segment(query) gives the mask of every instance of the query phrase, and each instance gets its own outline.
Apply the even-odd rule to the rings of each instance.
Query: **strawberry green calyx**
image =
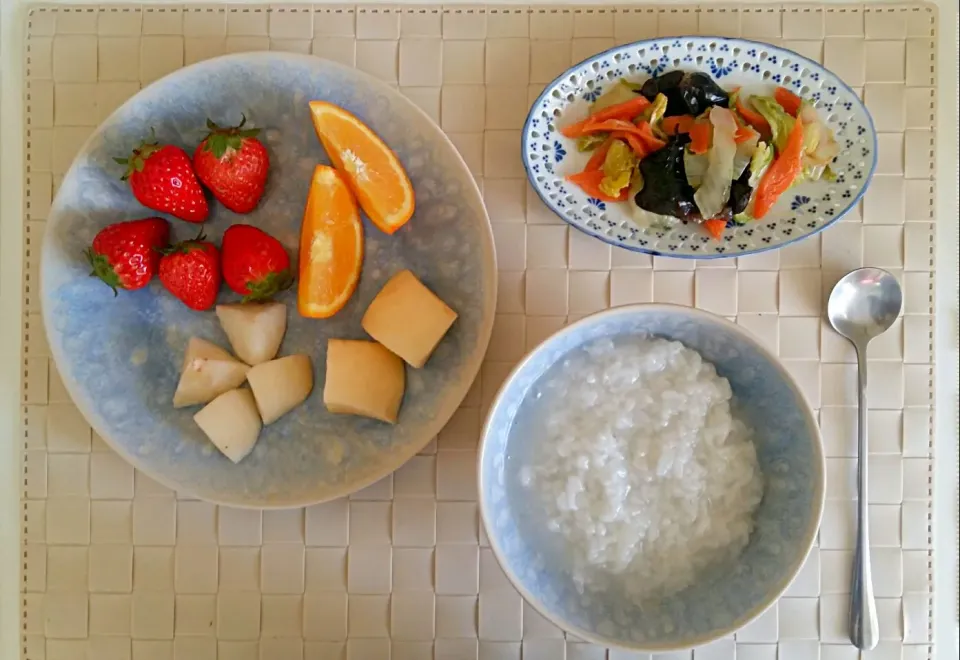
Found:
[[[118,287],[122,287],[119,276],[109,262],[106,256],[95,252],[91,249],[86,249],[84,253],[92,269],[90,273],[90,277],[97,277],[111,288],[115,297],[118,295]]]
[[[127,169],[121,179],[125,181],[135,172],[142,172],[146,161],[152,154],[161,148],[156,138],[154,129],[151,128],[151,135],[149,139],[145,139],[134,149],[129,157],[125,158],[116,158],[112,159],[119,164],[126,165]]]
[[[255,302],[262,302],[269,301],[277,294],[289,288],[294,283],[294,277],[291,271],[288,269],[278,273],[269,273],[257,281],[251,280],[247,282],[246,288],[248,292],[242,299],[242,303]]]
[[[203,244],[207,239],[202,229],[195,238],[179,242],[168,246],[164,248],[157,248],[157,251],[164,256],[180,253],[185,254],[197,249],[203,249]]]
[[[260,133],[260,129],[256,128],[243,129],[247,118],[243,114],[241,121],[237,126],[222,128],[211,120],[207,119],[206,125],[209,132],[203,143],[203,150],[211,152],[218,160],[242,149],[244,139],[256,137]]]

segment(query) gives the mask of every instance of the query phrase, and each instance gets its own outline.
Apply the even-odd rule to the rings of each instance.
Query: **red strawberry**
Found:
[[[197,148],[193,157],[194,170],[200,180],[224,206],[237,213],[248,213],[256,207],[264,191],[269,165],[269,158],[266,148],[256,137],[260,129],[243,129],[246,119],[244,115],[240,124],[234,127],[222,128],[208,119],[207,126],[210,132]]]
[[[159,265],[159,277],[164,287],[191,309],[202,311],[208,309],[215,303],[221,281],[220,272],[220,256],[218,250],[212,243],[205,241],[202,233],[197,239],[181,242],[165,250]]]
[[[168,213],[187,222],[203,223],[209,214],[207,201],[192,169],[189,157],[183,149],[172,145],[162,145],[152,139],[141,143],[128,158],[115,158],[116,163],[128,165],[123,180],[129,180],[134,196],[141,204],[155,210]]]
[[[126,222],[114,223],[103,228],[94,237],[91,248],[84,252],[92,268],[91,275],[99,278],[113,289],[116,296],[118,287],[127,290],[135,290],[145,287],[157,272],[160,259],[160,250],[167,246],[169,238],[169,223],[163,218],[147,218]]]
[[[275,238],[255,227],[243,224],[235,224],[228,228],[223,235],[222,252],[223,276],[228,286],[234,291],[244,296],[244,301],[262,301],[289,287],[293,281],[289,257],[281,243]]]

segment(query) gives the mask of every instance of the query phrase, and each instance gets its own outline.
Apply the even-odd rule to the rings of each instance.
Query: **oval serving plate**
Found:
[[[579,63],[550,83],[532,106],[522,133],[522,156],[528,179],[542,201],[558,216],[580,230],[603,241],[630,250],[665,256],[702,259],[743,256],[786,245],[821,231],[853,208],[864,193],[876,166],[876,134],[871,117],[857,95],[835,75],[809,59],[786,49],[748,40],[716,37],[677,37],[641,41],[609,50]],[[638,226],[631,217],[627,203],[610,203],[591,198],[575,185],[564,180],[565,176],[582,170],[590,155],[577,152],[576,141],[563,136],[556,128],[587,116],[589,105],[622,77],[634,83],[677,69],[707,73],[725,90],[741,87],[747,95],[770,94],[778,84],[814,102],[820,117],[833,131],[842,151],[831,167],[837,175],[836,180],[800,184],[787,191],[763,220],[744,226],[728,225],[721,240],[713,240],[697,225],[681,223],[670,229]]]
[[[215,502],[239,506],[276,507],[300,506],[342,496],[383,478],[425,446],[450,418],[473,384],[491,332],[496,296],[496,263],[489,221],[472,174],[438,127],[410,101],[364,73],[313,57],[277,53],[254,53],[218,58],[187,67],[145,88],[108,118],[84,146],[63,181],[51,211],[41,258],[42,310],[52,353],[65,387],[94,429],[115,449],[137,467],[170,487]],[[277,298],[288,305],[288,327],[279,356],[305,352],[312,357],[315,383],[308,401],[264,429],[253,452],[236,466],[219,453],[192,420],[197,407],[175,410],[171,404],[187,339],[196,335],[230,349],[213,311],[193,312],[163,290],[157,279],[140,291],[113,293],[90,273],[83,252],[99,228],[116,221],[157,215],[137,204],[112,157],[124,155],[154,128],[159,139],[192,150],[204,136],[207,116],[222,125],[237,122],[243,112],[252,126],[259,127],[272,162],[266,193],[254,213],[236,216],[214,201],[204,231],[216,244],[230,223],[254,224],[280,239],[296,264],[299,234],[310,178],[316,164],[329,162],[314,133],[307,102],[315,98],[336,103],[362,118],[398,155],[413,182],[417,210],[408,225],[389,237],[364,220],[366,257],[358,289],[344,309],[327,321],[302,318],[296,311],[295,287]],[[407,369],[407,387],[397,426],[326,411],[322,399],[327,338],[364,338],[359,319],[386,279],[408,267],[460,315],[423,369]],[[172,239],[195,237],[197,226],[171,219]],[[218,302],[235,302],[238,298],[223,285]]]

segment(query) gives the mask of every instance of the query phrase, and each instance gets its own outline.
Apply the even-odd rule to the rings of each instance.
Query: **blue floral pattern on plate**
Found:
[[[590,316],[552,336],[525,358],[506,381],[493,404],[484,429],[479,466],[481,512],[490,543],[504,571],[526,599],[551,621],[583,638],[604,645],[655,651],[697,646],[729,634],[758,616],[784,591],[800,569],[816,537],[824,503],[825,472],[822,442],[813,412],[782,365],[740,327],[703,311],[668,305],[641,305],[616,308]],[[643,611],[620,590],[591,597],[587,606],[578,595],[562,553],[562,538],[546,530],[540,505],[519,483],[518,471],[529,448],[518,428],[525,398],[542,375],[568,352],[597,338],[642,334],[675,339],[700,352],[731,384],[738,411],[752,428],[765,481],[764,497],[756,514],[756,527],[745,550],[735,564],[715,568],[691,587]]]
[[[459,405],[474,380],[490,336],[496,299],[496,268],[491,229],[475,181],[455,149],[431,120],[407,99],[365,74],[321,59],[284,53],[253,53],[219,58],[185,68],[143,90],[107,119],[81,151],[61,185],[49,219],[41,260],[42,306],[51,349],[66,388],[94,428],[123,456],[161,482],[205,499],[240,506],[298,506],[341,496],[389,474],[433,438]],[[300,225],[310,177],[316,163],[329,162],[315,135],[307,103],[319,98],[345,107],[369,124],[397,153],[413,181],[418,209],[409,224],[389,237],[365,221],[365,262],[359,287],[347,306],[331,320],[309,320],[297,315],[294,290],[279,296],[288,306],[288,327],[280,354],[307,353],[313,358],[315,385],[306,403],[264,429],[253,453],[236,466],[217,452],[191,419],[197,408],[174,410],[171,403],[187,338],[197,335],[229,347],[212,311],[195,313],[164,292],[157,280],[145,289],[117,296],[89,274],[83,253],[98,229],[114,221],[156,215],[137,204],[112,157],[126,154],[153,126],[159,139],[191,149],[201,140],[207,116],[221,124],[239,121],[241,111],[261,133],[271,157],[271,172],[263,202],[253,213],[239,217],[215,203],[203,231],[216,242],[229,224],[243,222],[258,225],[281,240],[296,263]],[[361,338],[360,316],[388,277],[402,268],[410,268],[460,315],[424,369],[408,369],[405,399],[396,427],[357,417],[328,414],[322,402],[327,338]],[[175,239],[193,237],[198,227],[172,219]],[[237,299],[223,286],[220,302]]]
[[[719,37],[686,37],[670,40],[650,40],[617,47],[580,62],[550,83],[532,106],[522,133],[522,157],[530,184],[547,207],[576,228],[610,244],[649,254],[702,259],[742,256],[786,245],[821,231],[853,208],[863,195],[875,169],[877,156],[876,135],[871,117],[855,92],[822,66],[794,52],[764,43]],[[720,241],[700,241],[703,232],[690,230],[682,225],[667,231],[636,225],[624,204],[608,204],[597,224],[596,207],[585,193],[575,186],[562,193],[557,188],[565,176],[582,170],[590,155],[577,152],[575,141],[563,137],[557,129],[585,116],[595,92],[623,77],[635,82],[676,69],[705,72],[713,76],[724,88],[742,87],[745,94],[770,94],[774,84],[782,85],[813,101],[820,117],[834,132],[841,145],[847,144],[832,166],[838,180],[799,184],[792,192],[810,198],[818,210],[802,228],[784,232],[793,195],[784,195],[767,217],[751,226],[751,235],[738,225],[729,225]],[[557,141],[567,154],[551,171],[538,167],[548,155],[557,153],[552,144]]]

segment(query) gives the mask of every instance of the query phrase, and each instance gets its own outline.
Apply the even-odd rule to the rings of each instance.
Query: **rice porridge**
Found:
[[[746,546],[753,527],[753,515],[762,498],[763,481],[749,429],[731,413],[730,383],[695,351],[673,341],[640,337],[597,340],[567,355],[535,384],[526,429],[528,452],[518,463],[521,487],[541,500],[547,530],[565,536],[573,580],[582,594],[606,590],[614,579],[636,602],[671,595],[692,584],[704,569],[735,558]]]

